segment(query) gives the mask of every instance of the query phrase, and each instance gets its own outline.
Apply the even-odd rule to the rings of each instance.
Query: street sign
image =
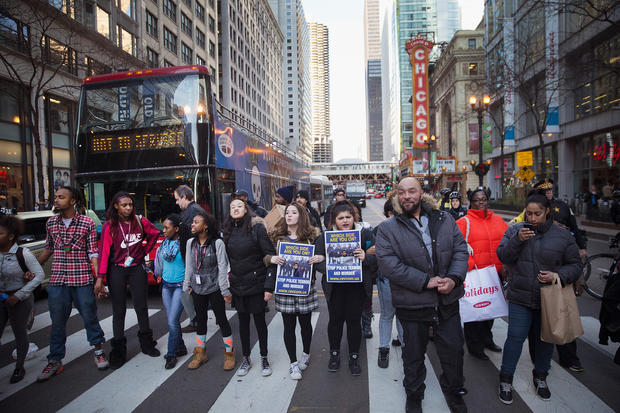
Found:
[[[531,169],[526,166],[524,166],[514,175],[519,178],[523,182],[526,184],[535,176],[535,172]]]
[[[521,151],[516,153],[517,165],[517,167],[533,166],[533,152],[531,151]]]

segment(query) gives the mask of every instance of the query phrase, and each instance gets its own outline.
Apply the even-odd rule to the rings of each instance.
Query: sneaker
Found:
[[[332,351],[330,355],[330,357],[328,365],[328,371],[332,372],[336,372],[339,368],[340,367],[340,363],[339,352],[337,351]]]
[[[402,344],[398,338],[396,338],[392,340],[391,345],[396,347],[400,347]]]
[[[172,369],[176,366],[177,362],[177,358],[174,356],[166,356],[168,355],[164,356],[164,357],[166,361],[165,364],[165,369],[168,370]]]
[[[64,366],[60,360],[56,361],[51,360],[53,361],[49,361],[45,368],[42,371],[37,378],[37,382],[44,382],[48,380],[53,376],[60,374],[64,370]]]
[[[296,380],[301,380],[302,378],[301,370],[300,370],[298,362],[293,362],[295,363],[291,363],[289,368],[289,372],[291,379]]]
[[[513,400],[513,388],[511,383],[505,382],[500,382],[499,387],[499,398],[502,403],[507,404],[512,404]]]
[[[310,355],[303,352],[298,361],[298,365],[300,370],[303,371],[309,366],[309,363]]]
[[[16,383],[20,381],[24,378],[25,374],[25,370],[22,366],[22,368],[16,368],[10,378],[10,383],[12,384]]]
[[[359,363],[359,355],[355,353],[350,355],[349,362],[349,367],[350,371],[353,376],[357,376],[361,375],[361,367]]]
[[[272,370],[268,361],[268,359],[266,356],[264,357],[261,356],[262,371],[261,373],[263,377],[269,376],[272,374]]]
[[[240,367],[237,372],[237,376],[246,376],[249,371],[251,367],[251,361],[249,357],[250,356],[244,356],[241,363]]]
[[[95,350],[94,355],[94,362],[98,369],[100,370],[104,370],[108,368],[109,366],[109,362],[105,355],[104,351],[101,349],[97,350]]]
[[[541,399],[545,401],[550,400],[551,395],[550,391],[546,382],[546,375],[541,375],[534,373],[533,381],[536,391],[537,396]]]
[[[584,370],[584,369],[580,363],[573,363],[568,367],[571,371],[578,372],[583,372]]]
[[[389,365],[389,348],[384,348],[380,347],[379,349],[378,356],[378,366],[381,368],[387,368]]]

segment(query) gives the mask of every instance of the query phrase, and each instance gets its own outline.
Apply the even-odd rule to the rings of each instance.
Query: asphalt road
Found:
[[[221,336],[210,312],[207,345],[208,363],[193,371],[187,370],[190,355],[181,358],[175,370],[164,370],[164,357],[151,358],[139,352],[135,314],[129,300],[126,321],[126,336],[128,340],[128,362],[119,370],[96,371],[80,317],[75,311],[67,325],[67,353],[64,372],[43,384],[34,383],[35,377],[44,366],[49,344],[50,322],[45,298],[36,302],[37,321],[29,339],[41,349],[26,364],[27,376],[21,383],[12,385],[7,382],[13,369],[11,355],[14,345],[9,327],[5,330],[0,348],[0,412],[30,411],[35,412],[173,412],[343,412],[404,412],[405,395],[402,386],[402,364],[399,347],[391,347],[389,369],[378,369],[377,362],[379,308],[375,290],[373,330],[374,338],[362,342],[361,356],[362,376],[352,377],[348,370],[346,344],[342,344],[343,362],[338,373],[327,372],[329,353],[327,334],[328,314],[324,298],[320,292],[320,307],[313,315],[314,330],[310,365],[298,383],[288,377],[289,362],[282,341],[282,318],[272,309],[266,314],[269,327],[269,356],[274,372],[270,377],[260,377],[257,336],[252,333],[254,367],[246,377],[239,377],[222,369],[224,355]],[[578,351],[586,371],[576,374],[559,366],[555,355],[548,382],[552,393],[551,402],[543,402],[535,397],[531,382],[531,364],[525,350],[515,377],[515,402],[507,407],[497,400],[498,371],[501,364],[501,354],[489,354],[491,361],[481,361],[464,354],[464,370],[469,393],[465,398],[470,412],[607,412],[620,411],[620,366],[611,363],[612,354],[619,345],[604,347],[597,344],[599,302],[584,295],[579,301],[586,333],[578,341]],[[432,342],[428,347],[426,393],[423,406],[426,412],[444,412],[448,409],[438,383],[441,368]],[[165,353],[167,342],[167,324],[160,297],[155,290],[149,297],[150,321],[160,350]],[[368,200],[363,214],[366,221],[375,225],[382,220],[383,199]],[[111,302],[105,299],[98,303],[98,314],[107,339],[111,338]],[[499,318],[494,325],[495,341],[502,347],[506,336],[506,322]],[[234,340],[238,341],[238,318],[233,309],[228,309]],[[184,334],[184,340],[191,352],[195,341],[193,334]],[[593,244],[591,248],[604,250],[604,245]]]

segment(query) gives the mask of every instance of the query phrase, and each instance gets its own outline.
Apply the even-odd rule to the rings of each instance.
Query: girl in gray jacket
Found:
[[[24,280],[24,273],[18,252],[17,237],[21,234],[22,223],[20,219],[12,215],[5,215],[0,218],[0,336],[3,331],[7,322],[10,321],[15,336],[17,351],[17,359],[15,369],[10,379],[10,383],[16,383],[22,380],[25,375],[24,363],[28,350],[29,345],[27,331],[27,324],[33,308],[32,292],[44,280],[44,271],[32,253],[27,249],[22,249],[24,263],[28,270],[34,274],[34,278],[29,281]]]
[[[191,294],[196,312],[196,347],[193,354],[193,360],[188,364],[188,369],[195,369],[207,362],[206,350],[207,310],[209,302],[214,313],[222,335],[225,347],[225,357],[224,370],[232,370],[235,366],[235,360],[231,328],[226,315],[225,302],[231,303],[232,297],[229,289],[228,274],[229,263],[224,243],[219,237],[219,230],[216,220],[211,214],[201,211],[194,218],[190,228],[194,237],[186,242],[186,256],[185,277],[183,289]]]

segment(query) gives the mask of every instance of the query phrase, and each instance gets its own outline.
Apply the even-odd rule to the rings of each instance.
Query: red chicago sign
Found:
[[[426,147],[425,137],[429,136],[429,102],[428,79],[428,58],[434,44],[423,37],[419,36],[412,39],[406,43],[405,47],[410,56],[410,61],[412,68],[413,92],[412,100],[413,106],[413,146],[417,148],[422,148]]]

